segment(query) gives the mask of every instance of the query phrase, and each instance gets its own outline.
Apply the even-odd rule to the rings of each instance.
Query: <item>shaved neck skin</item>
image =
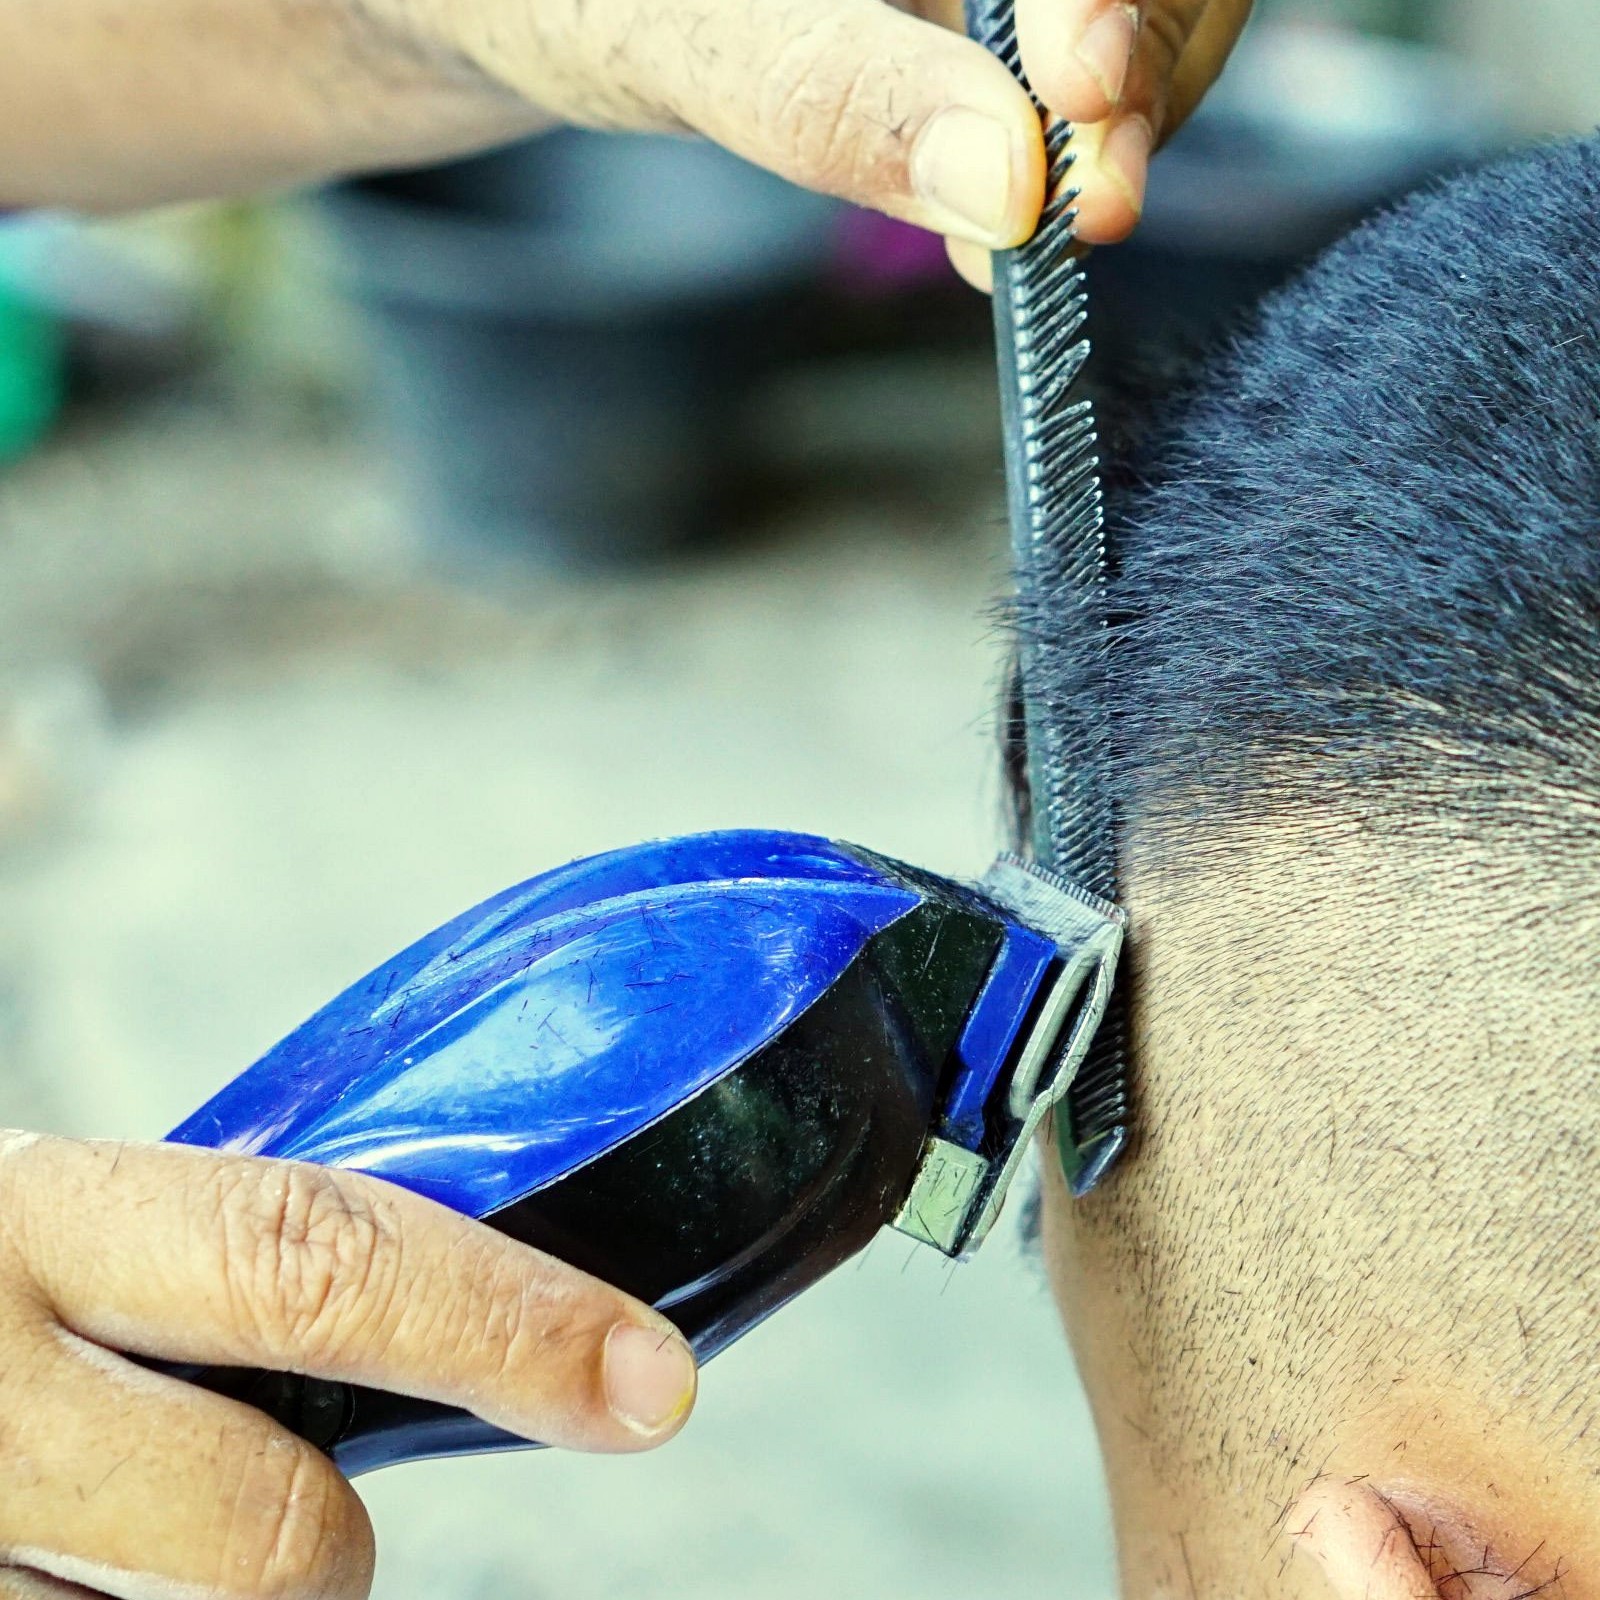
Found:
[[[1113,1498],[1127,1600],[1312,1600],[1600,1598],[1600,1289],[1589,1270],[1600,1178],[1600,1090],[1593,1076],[1600,1018],[1594,913],[1551,885],[1549,864],[1410,839],[1386,843],[1319,819],[1243,847],[1248,870],[1129,873],[1136,934],[1130,986],[1140,1141],[1099,1194],[1072,1202],[1053,1159],[1045,1161],[1044,1242],[1049,1270],[1096,1412]]]

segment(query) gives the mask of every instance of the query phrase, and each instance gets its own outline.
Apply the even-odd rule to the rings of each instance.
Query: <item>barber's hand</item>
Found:
[[[1087,244],[1110,244],[1125,238],[1139,218],[1150,152],[1187,119],[1220,74],[1250,15],[1251,0],[1017,0],[1018,28],[1025,68],[1037,92],[1054,113],[1073,122],[1078,158],[1072,181],[1081,187],[1078,233]]]
[[[392,1389],[468,1408],[499,1426],[553,1444],[607,1452],[645,1449],[676,1432],[694,1399],[693,1357],[667,1323],[648,1308],[548,1258],[388,1184],[349,1174],[168,1146],[122,1146],[0,1135],[0,1595],[7,1600],[82,1600],[83,1588],[135,1600],[185,1595],[361,1600],[372,1578],[372,1530],[356,1494],[325,1457],[254,1410],[137,1366],[118,1354],[280,1369]]]
[[[1017,25],[1025,69],[1035,90],[1053,113],[1074,123],[1077,158],[1069,181],[1079,189],[1077,235],[1086,245],[1113,244],[1128,236],[1140,218],[1150,154],[1188,118],[1220,74],[1248,19],[1253,0],[1016,0]],[[987,288],[991,273],[987,252],[956,236],[949,252],[958,270],[977,286]]]
[[[363,0],[367,8],[425,35],[540,109],[575,123],[639,129],[692,129],[809,188],[831,192],[985,247],[1015,245],[1033,230],[1043,201],[1044,160],[1039,122],[1024,92],[980,46],[950,30],[960,26],[960,0],[908,0],[902,12],[879,0],[807,0],[784,4],[738,0]],[[1080,234],[1087,243],[1110,243],[1128,234],[1138,217],[1150,149],[1192,109],[1216,77],[1246,20],[1251,0],[1016,0],[1025,69],[1050,110],[1079,124]]]

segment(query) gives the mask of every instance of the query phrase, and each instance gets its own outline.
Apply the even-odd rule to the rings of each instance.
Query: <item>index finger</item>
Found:
[[[23,1135],[0,1145],[0,1248],[15,1250],[42,1299],[63,1324],[88,1339],[136,1355],[177,1361],[265,1367],[395,1391],[468,1409],[496,1426],[546,1443],[598,1450],[636,1449],[668,1438],[686,1418],[696,1390],[694,1356],[672,1325],[642,1303],[556,1260],[398,1187],[360,1174],[171,1145],[95,1144]]]
[[[1077,234],[1087,244],[1110,244],[1125,238],[1140,218],[1151,152],[1181,123],[1220,73],[1249,16],[1252,0],[1016,0],[1016,21],[1022,61],[1035,89],[1053,114],[1075,123],[1077,160],[1070,181],[1079,189]]]

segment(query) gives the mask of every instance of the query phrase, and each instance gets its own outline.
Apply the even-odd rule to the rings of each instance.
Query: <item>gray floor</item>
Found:
[[[955,466],[912,497],[824,488],[767,520],[748,547],[660,574],[472,594],[428,580],[368,458],[346,439],[187,406],[127,418],[67,440],[0,483],[0,1121],[107,1135],[156,1135],[355,974],[474,899],[574,854],[652,835],[741,823],[836,833],[954,873],[978,873],[999,834],[992,709],[1002,647],[987,617],[1002,574],[988,423]],[[1025,1252],[1007,1237],[958,1270],[888,1234],[867,1255],[709,1368],[694,1425],[648,1460],[528,1456],[403,1468],[366,1483],[382,1543],[383,1596],[725,1597],[1054,1595],[1100,1600],[1112,1593],[1106,1516],[1092,1437],[1047,1294]]]

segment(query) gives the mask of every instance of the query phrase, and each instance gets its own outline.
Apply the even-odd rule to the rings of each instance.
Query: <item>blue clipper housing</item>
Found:
[[[576,1265],[661,1308],[707,1359],[893,1225],[953,1257],[970,1252],[992,1224],[1032,1132],[1067,1087],[1107,1004],[1124,923],[1117,909],[1016,859],[1003,858],[975,890],[824,838],[753,830],[655,842],[572,863],[495,897],[430,934],[333,1000],[180,1126],[174,1141],[360,1170],[418,1192]],[[526,1445],[463,1411],[379,1391],[283,1373],[181,1367],[181,1375],[261,1407],[326,1450],[351,1475],[402,1460]]]

